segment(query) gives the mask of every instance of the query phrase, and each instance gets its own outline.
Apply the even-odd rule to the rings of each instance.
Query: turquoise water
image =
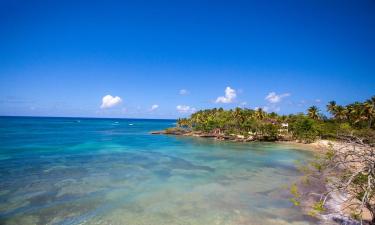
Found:
[[[86,119],[78,118],[50,118],[0,117],[0,224],[130,224],[134,225],[245,224],[310,224],[297,207],[292,206],[288,199],[289,195],[286,186],[297,179],[299,175],[294,166],[296,160],[305,160],[310,156],[308,152],[299,150],[287,145],[267,143],[228,143],[208,139],[159,135],[149,135],[149,131],[158,130],[173,126],[175,121],[169,120]]]

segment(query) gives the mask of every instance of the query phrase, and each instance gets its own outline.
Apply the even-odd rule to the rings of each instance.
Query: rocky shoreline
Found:
[[[191,131],[182,129],[178,129],[172,128],[174,129],[169,129],[158,131],[154,131],[150,132],[150,134],[154,134],[167,135],[188,136],[197,137],[208,138],[212,138],[218,140],[222,140],[238,142],[245,142],[264,141],[270,141],[266,138],[262,136],[251,135],[247,136],[235,134],[229,134],[229,135],[217,133],[207,133],[199,131]],[[281,136],[276,139],[271,141],[277,141],[286,142],[293,140],[291,138],[284,136]]]
[[[336,193],[330,197],[327,203],[326,211],[320,215],[316,215],[320,220],[320,224],[325,225],[331,224],[350,225],[359,225],[361,222],[351,219],[343,209],[345,206],[345,201],[347,198],[344,193]],[[245,142],[263,141],[262,139],[251,137],[253,136],[246,137],[242,135],[234,135],[236,134],[228,135],[207,133],[196,131],[191,131],[173,128],[160,131],[154,131],[149,133],[159,135],[169,135],[186,136],[206,138],[211,138],[222,141]],[[295,145],[302,149],[310,151],[316,154],[324,154],[331,144],[335,147],[341,147],[341,143],[325,140],[319,140],[312,143],[305,143],[294,140],[290,138],[280,138],[280,140],[274,141],[277,143]],[[328,185],[324,182],[329,176],[322,176],[312,185],[306,186],[303,181],[298,181],[296,184],[303,195],[306,194],[316,192],[321,192],[329,189],[329,183]],[[305,214],[310,215],[312,206],[317,200],[317,197],[313,195],[309,195],[300,205]]]

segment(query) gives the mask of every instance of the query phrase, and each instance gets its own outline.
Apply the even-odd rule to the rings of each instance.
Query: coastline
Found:
[[[340,145],[336,141],[324,140],[318,140],[311,143],[304,143],[299,141],[286,138],[283,140],[269,141],[259,140],[252,138],[246,138],[241,135],[228,135],[214,134],[199,132],[190,131],[188,132],[181,130],[175,130],[171,131],[165,130],[160,131],[151,131],[150,134],[157,135],[166,135],[185,136],[201,138],[211,138],[220,141],[226,141],[243,143],[250,142],[271,142],[288,145],[299,147],[301,150],[305,150],[320,154],[324,153],[327,149],[330,143],[334,145]]]
[[[328,145],[325,145],[325,141],[327,140],[317,140],[317,141],[310,143],[304,143],[296,141],[276,141],[275,143],[293,146],[298,148],[299,149],[312,152],[312,153],[317,154],[324,154],[327,149]]]
[[[319,220],[322,225],[336,224],[355,225],[359,225],[359,222],[350,218],[350,214],[345,209],[347,205],[346,201],[348,198],[345,193],[334,193],[327,201],[324,212],[312,215]],[[331,175],[324,174],[311,184],[307,185],[303,178],[302,178],[295,183],[301,195],[305,195],[307,199],[302,199],[299,206],[304,214],[311,217],[311,214],[314,203],[318,202],[320,198],[312,193],[321,193],[330,189],[330,184],[324,181],[330,179]],[[297,147],[297,148],[305,151],[309,151],[318,156],[325,154],[330,147],[337,149],[345,149],[345,144],[337,141],[320,139],[310,143],[305,143],[295,140],[282,140],[272,141],[275,143]],[[239,135],[231,135],[227,136],[197,132],[184,132],[180,130],[174,130],[171,132],[165,131],[159,131],[149,132],[152,134],[186,136],[201,138],[211,138],[220,141],[224,141],[244,143],[255,142],[270,142],[266,141],[251,139],[247,139]]]
[[[349,196],[345,193],[341,192],[334,192],[328,199],[325,206],[325,210],[313,216],[316,217],[320,220],[322,225],[336,224],[345,225],[360,225],[360,222],[351,218],[350,213],[347,208]],[[309,181],[307,186],[306,181],[302,179],[296,182],[300,194],[306,196],[300,201],[301,205],[300,206],[305,215],[311,215],[315,203],[320,200],[318,195],[313,194],[316,193],[322,193],[332,189],[332,183],[326,181],[333,179],[332,174],[322,173],[321,177],[315,177],[314,182]],[[314,154],[323,155],[327,152],[329,148],[340,149],[344,149],[348,147],[342,142],[331,140],[324,140],[317,140],[311,143],[302,143],[295,141],[287,141],[288,144],[300,147],[302,149],[312,151]],[[363,216],[369,220],[369,214]]]

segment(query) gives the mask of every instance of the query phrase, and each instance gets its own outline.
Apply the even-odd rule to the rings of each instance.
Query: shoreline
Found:
[[[261,142],[268,143],[275,143],[294,146],[301,148],[301,150],[305,150],[310,151],[314,153],[320,154],[324,153],[327,149],[330,142],[334,145],[338,145],[337,141],[323,140],[318,140],[311,143],[305,143],[295,140],[287,140],[289,139],[272,141],[253,139],[255,138],[246,138],[241,135],[222,135],[214,134],[199,132],[173,131],[169,132],[165,130],[161,131],[151,131],[150,134],[157,135],[163,135],[182,136],[202,138],[206,138],[213,139],[219,141],[225,141],[239,143],[247,143],[256,142],[263,143]]]
[[[177,131],[169,132],[165,130],[163,131],[158,131],[150,132],[151,134],[160,135],[166,135],[185,136],[203,138],[211,138],[220,141],[224,141],[242,143],[247,143],[256,142],[263,143],[270,142],[298,147],[298,149],[308,151],[318,155],[323,155],[328,149],[330,145],[334,148],[342,148],[345,144],[338,141],[320,139],[310,143],[305,143],[295,140],[286,140],[268,141],[252,139],[247,139],[238,135],[222,136],[224,135],[209,134],[201,132],[187,132]],[[320,223],[325,225],[332,224],[359,225],[359,222],[350,218],[345,210],[345,201],[347,198],[344,193],[336,193],[327,200],[325,213],[319,213],[313,217],[318,219]],[[324,180],[328,179],[330,176],[326,174],[321,177],[312,185],[307,186],[302,179],[302,177],[295,183],[302,194],[308,196],[307,198],[302,200],[300,207],[303,213],[308,216],[311,216],[311,210],[313,205],[317,200],[317,196],[310,195],[311,193],[324,191],[330,189],[330,184],[325,183]]]

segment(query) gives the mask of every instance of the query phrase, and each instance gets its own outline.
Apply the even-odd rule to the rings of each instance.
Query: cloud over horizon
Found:
[[[221,96],[216,99],[215,103],[232,103],[237,96],[236,91],[237,90],[235,90],[228,86],[227,88],[226,86],[225,92],[225,96]]]
[[[100,108],[104,109],[109,108],[111,108],[115,106],[120,104],[122,101],[122,99],[118,96],[113,97],[112,95],[105,95],[102,99],[102,103],[100,107]]]

